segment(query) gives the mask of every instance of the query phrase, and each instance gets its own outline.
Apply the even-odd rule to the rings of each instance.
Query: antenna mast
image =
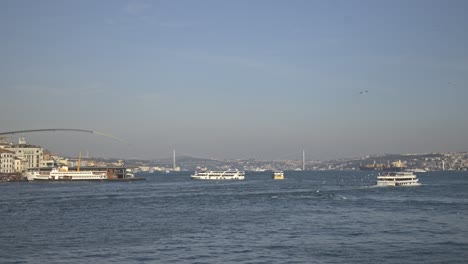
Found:
[[[305,152],[303,149],[303,153],[302,157],[303,155],[302,159],[303,157],[302,162],[303,166],[302,167],[303,172],[305,169]]]
[[[77,171],[80,171],[81,159],[81,153],[80,151],[79,156],[77,167]]]
[[[175,148],[173,151],[173,169],[175,172],[176,167],[175,152]]]

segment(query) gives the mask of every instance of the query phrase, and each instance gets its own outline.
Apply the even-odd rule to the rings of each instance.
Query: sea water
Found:
[[[129,182],[41,182],[0,184],[0,263],[468,263],[468,172],[431,172],[418,174],[422,187],[375,187],[377,174],[370,172],[310,171],[296,172],[285,171],[285,180],[272,180],[269,173],[246,173],[245,181],[195,181],[190,179],[190,172],[141,174],[147,181]]]

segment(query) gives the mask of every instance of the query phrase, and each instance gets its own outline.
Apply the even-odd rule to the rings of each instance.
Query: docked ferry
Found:
[[[411,172],[386,172],[382,174],[380,174],[377,178],[377,186],[417,186],[421,185],[416,175],[415,175]]]
[[[29,181],[38,181],[42,180],[51,181],[77,181],[81,180],[84,181],[103,180],[107,180],[107,173],[104,171],[70,171],[65,166],[59,169],[57,168],[52,168],[52,170],[47,172],[41,171],[31,171],[26,174]]]
[[[197,171],[192,175],[191,176],[192,179],[201,180],[244,180],[245,178],[245,172],[236,170],[235,171],[231,170],[227,170],[229,171],[203,171],[197,172]]]

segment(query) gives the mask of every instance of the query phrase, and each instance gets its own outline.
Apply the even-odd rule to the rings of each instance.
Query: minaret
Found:
[[[27,143],[25,137],[19,137],[18,141],[20,142],[17,144],[22,145],[26,145]]]

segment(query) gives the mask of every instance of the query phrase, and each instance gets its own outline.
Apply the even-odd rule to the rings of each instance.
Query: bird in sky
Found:
[[[368,93],[367,89],[366,91],[361,91],[360,94],[363,95]]]

